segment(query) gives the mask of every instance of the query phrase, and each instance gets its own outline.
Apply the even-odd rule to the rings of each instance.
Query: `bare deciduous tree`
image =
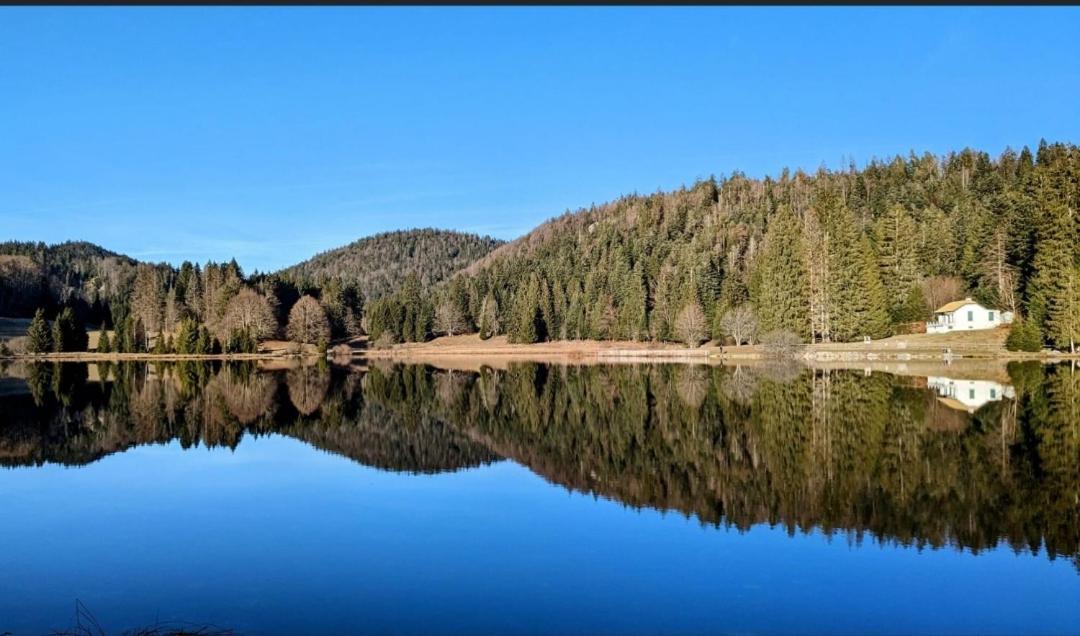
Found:
[[[706,317],[700,306],[696,303],[690,303],[682,308],[676,318],[675,329],[679,338],[689,346],[696,347],[704,341],[708,332]]]
[[[330,333],[330,325],[325,311],[318,301],[309,295],[303,295],[293,306],[290,310],[286,334],[289,339],[295,342],[316,344],[323,341],[329,341]]]
[[[467,328],[467,322],[460,308],[452,300],[444,300],[438,305],[435,315],[435,331],[450,336],[463,331]]]
[[[728,311],[722,316],[720,324],[723,333],[732,337],[737,345],[741,345],[744,341],[752,345],[758,328],[757,316],[752,307],[744,304]]]
[[[924,279],[921,284],[924,295],[931,312],[947,303],[964,297],[966,290],[966,285],[960,278],[949,276],[935,276]]]
[[[219,334],[219,339],[227,338],[234,331],[245,331],[257,339],[264,339],[274,335],[277,329],[277,324],[271,307],[266,298],[249,288],[243,288],[229,301],[221,323],[223,333]]]

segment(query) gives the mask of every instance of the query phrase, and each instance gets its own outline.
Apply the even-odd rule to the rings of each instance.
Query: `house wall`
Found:
[[[937,392],[939,396],[954,399],[960,402],[973,412],[986,403],[1000,400],[1004,397],[1015,398],[1015,392],[1013,387],[990,381],[957,379],[931,376],[927,378],[927,387]]]
[[[927,323],[927,333],[945,333],[971,330],[992,329],[1008,322],[1002,311],[989,309],[977,304],[968,304],[948,314],[938,314],[933,322]],[[944,316],[948,316],[951,321],[945,321]]]

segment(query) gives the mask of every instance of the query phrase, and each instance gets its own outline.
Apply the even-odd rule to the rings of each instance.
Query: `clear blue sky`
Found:
[[[237,258],[247,271],[275,269],[374,232],[432,225],[514,238],[550,216],[627,193],[670,189],[710,174],[775,174],[784,166],[813,169],[914,151],[941,152],[970,145],[993,152],[1048,140],[1080,142],[1080,10],[1073,8],[224,8],[0,8],[0,239],[46,240],[85,239],[143,259],[171,261]]]

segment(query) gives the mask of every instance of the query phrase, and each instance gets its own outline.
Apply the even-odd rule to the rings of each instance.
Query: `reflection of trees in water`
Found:
[[[1040,371],[1017,401],[993,402],[966,419],[966,427],[940,426],[934,395],[902,378],[843,371],[782,371],[649,366],[547,368],[537,365],[514,365],[507,371],[485,370],[479,374],[455,374],[456,398],[448,401],[440,388],[446,373],[425,369],[426,383],[413,366],[394,371],[410,378],[382,396],[373,385],[365,397],[395,408],[436,414],[496,452],[511,457],[563,486],[617,499],[629,505],[679,510],[710,523],[727,523],[742,528],[762,522],[783,524],[792,532],[814,528],[850,531],[857,540],[865,533],[906,544],[939,546],[951,543],[981,550],[1005,539],[1016,548],[1044,546],[1051,554],[1078,555],[1080,512],[1077,505],[1080,397],[1076,374],[1064,367]]]
[[[479,465],[499,458],[451,429],[440,421],[363,402],[361,375],[340,373],[335,381],[329,367],[318,366],[281,373],[263,373],[248,364],[215,365],[185,361],[174,365],[148,365],[144,363],[120,363],[100,366],[98,381],[86,382],[86,364],[32,365],[25,374],[30,391],[0,398],[0,465],[37,465],[49,462],[79,465],[140,444],[163,443],[176,439],[186,448],[197,444],[235,448],[244,435],[276,433],[292,436],[317,447],[376,467],[413,472],[435,472]]]
[[[220,400],[229,414],[242,424],[249,424],[269,414],[275,405],[275,395],[277,388],[276,378],[270,375],[227,364],[206,386],[206,390],[211,396]]]
[[[303,415],[310,415],[318,409],[325,399],[330,385],[330,372],[324,361],[322,364],[298,367],[288,371],[286,379],[290,401],[299,413]]]
[[[474,466],[508,456],[562,486],[615,499],[630,506],[677,510],[706,522],[746,528],[761,521],[785,526],[792,533],[818,527],[915,545],[959,545],[980,550],[1004,539],[1015,548],[1039,548],[1076,558],[1080,550],[1080,371],[1030,364],[1009,367],[1018,399],[992,402],[973,414],[942,411],[934,393],[904,378],[840,371],[813,371],[794,367],[725,369],[674,365],[559,367],[519,363],[504,371],[446,372],[419,366],[380,365],[360,376],[325,367],[264,374],[247,365],[173,365],[117,364],[100,369],[101,381],[88,381],[80,365],[37,365],[26,371],[28,392],[0,397],[0,461],[4,464],[83,463],[134,445],[179,439],[183,445],[235,446],[243,436],[276,432],[375,467],[414,472],[432,472]]]

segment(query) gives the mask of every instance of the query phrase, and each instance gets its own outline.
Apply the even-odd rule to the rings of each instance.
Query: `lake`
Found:
[[[727,367],[668,365],[555,366],[527,363],[457,372],[419,365],[311,366],[268,372],[249,364],[15,364],[0,374],[0,633],[38,634],[97,625],[110,634],[160,623],[206,625],[248,634],[652,634],[773,633],[882,634],[1076,634],[1080,629],[1080,370],[1026,363],[980,378],[896,375],[858,370],[814,370],[792,365]]]

